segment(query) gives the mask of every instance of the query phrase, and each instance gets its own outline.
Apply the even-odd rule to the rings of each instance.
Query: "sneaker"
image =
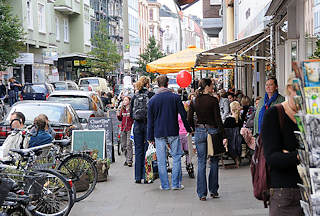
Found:
[[[128,168],[129,167],[132,167],[132,163],[127,163]]]
[[[124,162],[124,166],[128,166],[128,163],[126,162]]]
[[[219,193],[210,193],[210,196],[213,198],[220,198]]]
[[[170,188],[166,189],[163,189],[161,185],[160,186],[160,190],[165,190],[163,191],[170,190]]]
[[[184,185],[182,185],[178,188],[172,188],[172,190],[183,190],[184,189]]]

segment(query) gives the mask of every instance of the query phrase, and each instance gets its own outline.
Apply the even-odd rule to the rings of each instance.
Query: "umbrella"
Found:
[[[204,51],[204,50],[197,48],[194,46],[190,46],[186,49],[181,51],[167,56],[159,59],[148,64],[147,63],[146,69],[147,67],[147,72],[165,74],[172,73],[176,73],[182,70],[184,70],[191,71],[194,66],[196,61],[197,55],[198,54]]]

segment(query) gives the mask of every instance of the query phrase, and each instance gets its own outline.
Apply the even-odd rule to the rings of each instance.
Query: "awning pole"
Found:
[[[196,90],[196,88],[195,83],[196,85],[195,76],[195,70],[196,69],[192,68],[193,80],[194,93]]]
[[[254,47],[258,45],[265,40],[271,36],[269,35],[268,35],[253,45],[251,46],[243,52],[239,55],[241,56],[244,55],[244,54]]]

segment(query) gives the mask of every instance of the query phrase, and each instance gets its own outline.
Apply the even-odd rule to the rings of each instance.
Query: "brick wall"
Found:
[[[203,0],[203,18],[220,18],[219,13],[219,11],[221,7],[221,5],[210,5],[210,0]]]

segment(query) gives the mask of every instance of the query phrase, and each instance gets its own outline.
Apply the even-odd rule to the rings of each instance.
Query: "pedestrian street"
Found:
[[[133,179],[134,173],[133,167],[123,166],[124,160],[124,155],[116,156],[116,162],[111,165],[107,182],[98,183],[93,193],[85,200],[75,204],[71,212],[71,216],[83,215],[90,216],[150,216],[210,216],[214,215],[219,216],[267,216],[267,209],[263,209],[263,203],[255,199],[252,193],[252,186],[249,166],[242,166],[238,169],[219,169],[220,199],[215,199],[209,198],[204,202],[200,201],[196,193],[196,179],[189,178],[185,168],[184,162],[185,158],[182,158],[182,163],[183,177],[182,184],[186,187],[181,191],[162,191],[159,189],[160,181],[158,178],[153,184],[135,184]],[[196,159],[193,163],[196,164]]]

